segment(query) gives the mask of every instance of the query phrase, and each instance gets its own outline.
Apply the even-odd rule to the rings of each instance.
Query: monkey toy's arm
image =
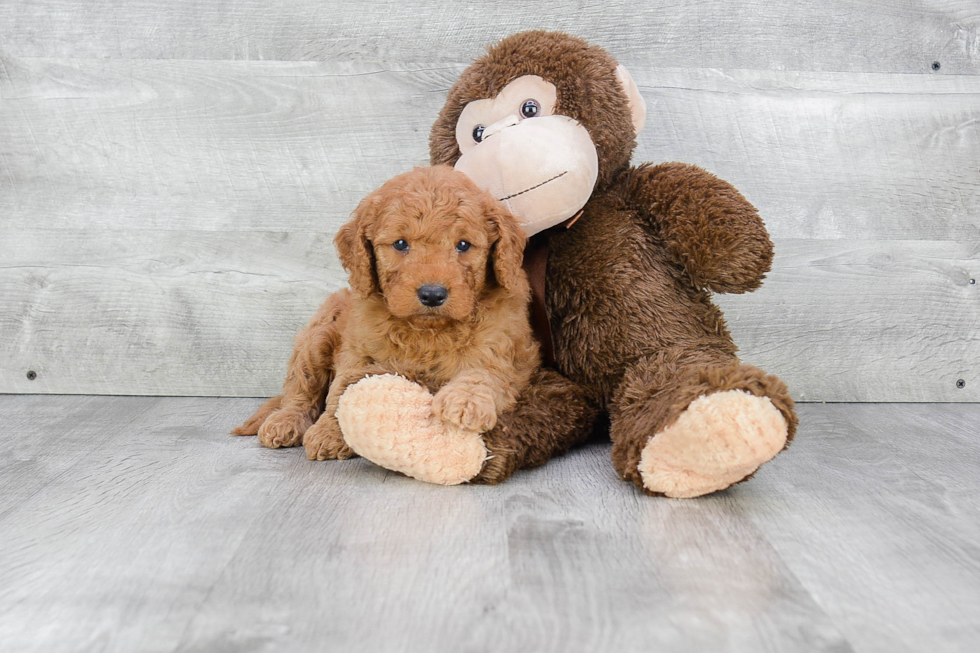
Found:
[[[685,268],[694,284],[716,292],[737,293],[752,291],[759,287],[772,262],[773,247],[763,223],[756,210],[733,186],[698,167],[680,163],[665,163],[658,165],[644,164],[630,171],[625,179],[627,198],[645,224],[665,245],[672,257]]]

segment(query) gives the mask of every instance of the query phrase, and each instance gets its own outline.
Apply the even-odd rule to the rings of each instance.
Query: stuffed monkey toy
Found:
[[[684,498],[709,494],[745,480],[788,445],[798,425],[793,402],[783,381],[739,360],[721,312],[711,301],[711,292],[744,293],[759,287],[772,262],[773,247],[757,211],[734,187],[696,166],[677,163],[631,165],[630,159],[646,117],[645,104],[628,71],[602,49],[562,33],[531,31],[505,38],[465,70],[451,90],[430,135],[431,164],[453,164],[505,204],[533,237],[524,261],[540,303],[542,345],[555,370],[542,369],[518,405],[481,438],[487,451],[474,449],[452,482],[500,483],[518,469],[540,465],[588,437],[599,415],[608,415],[613,465],[620,476],[648,494]],[[337,414],[351,449],[386,467],[438,483],[431,470],[443,472],[454,449],[452,436],[404,428],[389,419],[411,409],[424,418],[427,400],[406,380],[374,377],[348,388]],[[284,399],[272,398],[240,430],[259,430],[289,396],[288,380]],[[378,414],[390,416],[382,426]]]

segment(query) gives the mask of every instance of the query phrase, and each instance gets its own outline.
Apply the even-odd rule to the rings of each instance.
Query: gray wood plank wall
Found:
[[[136,1],[109,8],[101,3],[9,0],[0,4],[0,392],[257,396],[277,391],[294,334],[325,296],[346,282],[330,241],[359,198],[389,177],[427,160],[427,131],[457,74],[486,44],[515,31],[535,27],[564,29],[603,45],[631,69],[648,103],[649,117],[635,161],[691,161],[733,182],[760,209],[778,248],[774,269],[762,290],[747,296],[719,296],[745,359],[784,377],[798,399],[814,401],[980,401],[980,284],[970,282],[980,277],[980,5],[974,0],[767,2],[558,2],[501,12],[501,2],[380,4],[366,2]]]

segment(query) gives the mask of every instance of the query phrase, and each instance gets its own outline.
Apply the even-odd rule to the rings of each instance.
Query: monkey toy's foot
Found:
[[[445,422],[432,412],[433,395],[421,386],[397,375],[385,374],[367,377],[347,388],[340,400],[337,416],[345,440],[354,452],[380,466],[426,482],[445,485],[455,485],[471,480],[481,471],[488,454],[480,433]]]
[[[638,467],[644,488],[650,492],[676,498],[691,498],[724,489],[748,477],[783,449],[787,442],[788,424],[782,413],[773,404],[769,397],[759,396],[740,390],[729,390],[702,396],[694,400],[673,423],[653,436],[642,450]]]

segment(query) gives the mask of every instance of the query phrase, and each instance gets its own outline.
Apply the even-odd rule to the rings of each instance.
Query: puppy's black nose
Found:
[[[428,307],[437,307],[442,305],[446,300],[448,296],[448,290],[443,286],[435,284],[428,284],[420,287],[417,292],[417,296],[422,304]]]

